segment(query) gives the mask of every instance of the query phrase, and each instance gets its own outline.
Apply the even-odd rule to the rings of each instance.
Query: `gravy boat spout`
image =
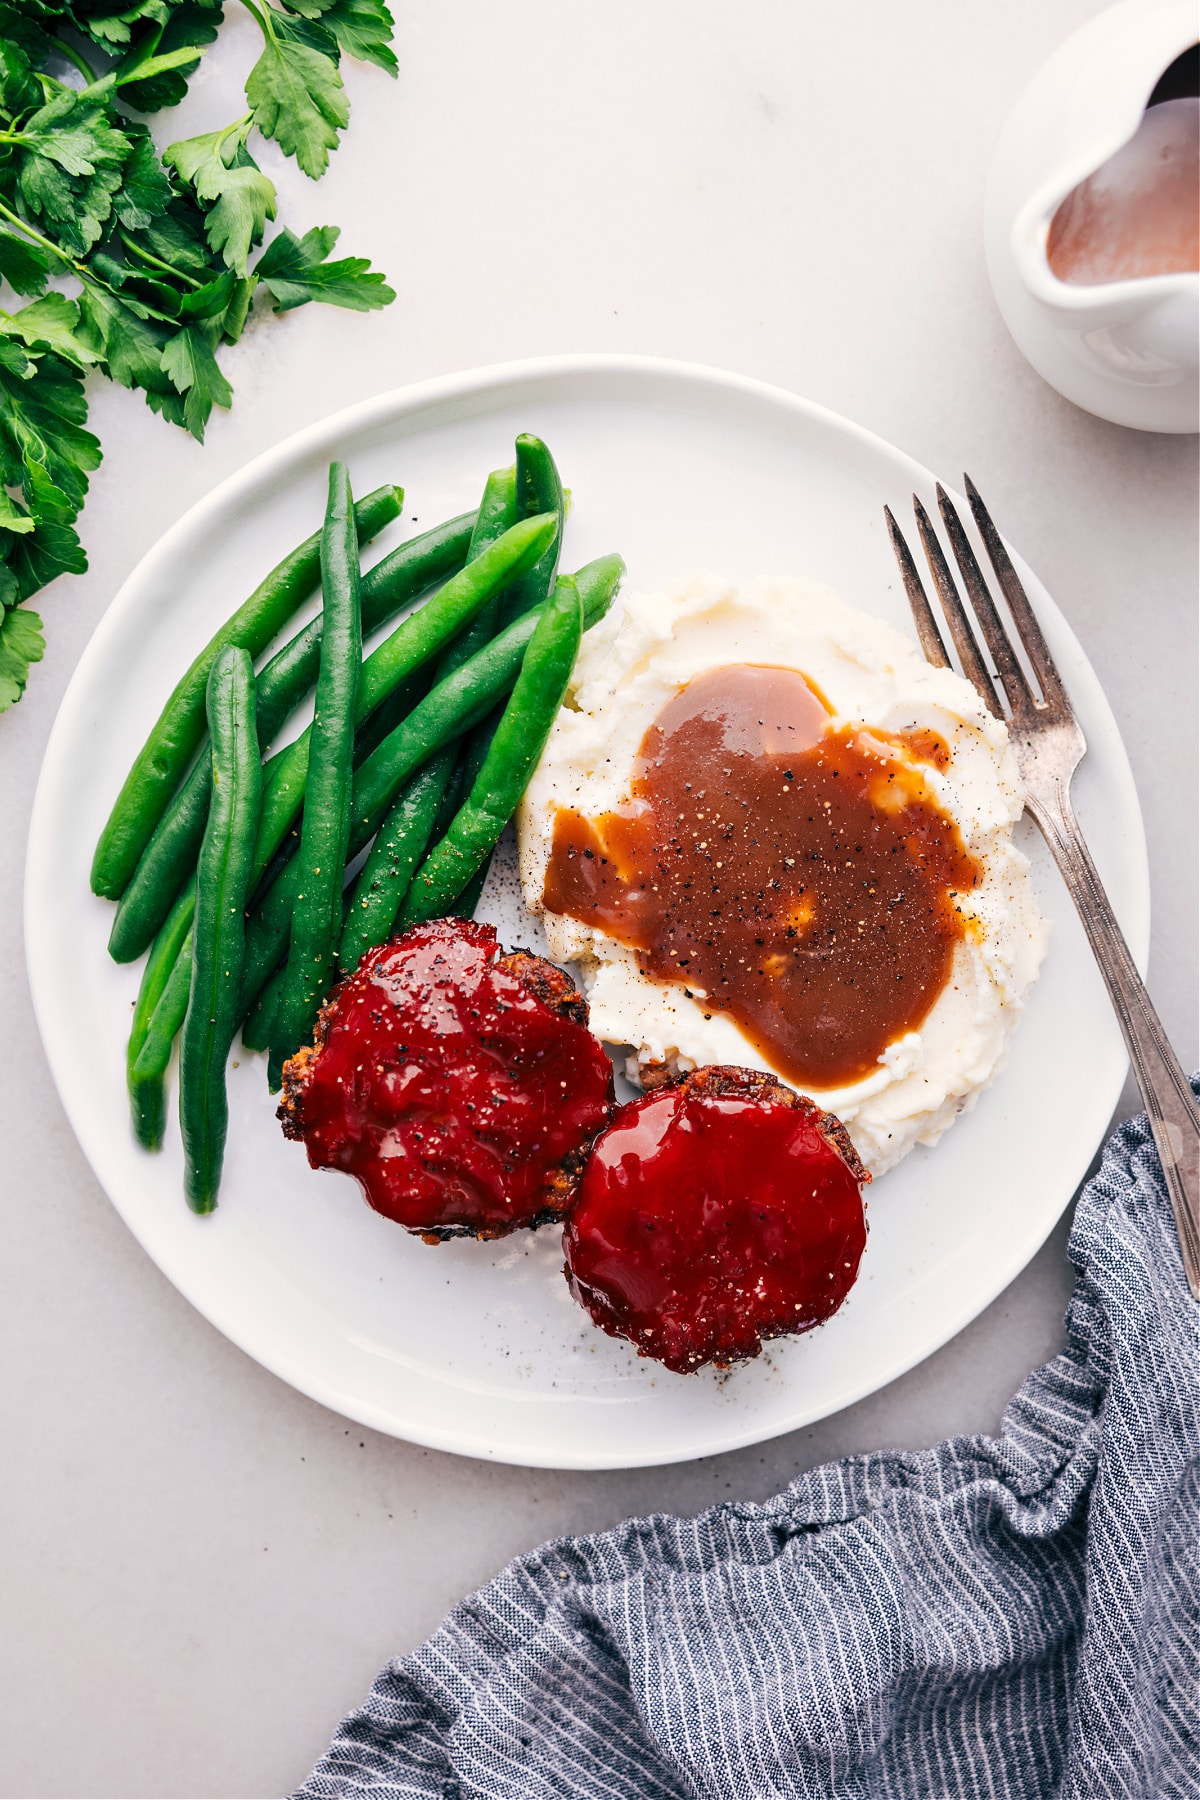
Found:
[[[990,173],[985,208],[985,243],[989,274],[1000,310],[1017,344],[1037,371],[1064,396],[1100,417],[1145,430],[1182,433],[1200,430],[1200,272],[1190,269],[1113,279],[1063,280],[1053,271],[1048,253],[1052,223],[1063,202],[1135,137],[1162,76],[1197,42],[1197,22],[1192,0],[1126,0],[1093,20],[1059,48],[1021,95],[1001,134]]]

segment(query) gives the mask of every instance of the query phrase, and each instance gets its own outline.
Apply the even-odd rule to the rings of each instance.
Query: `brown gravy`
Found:
[[[965,930],[956,900],[980,880],[980,868],[930,794],[921,765],[946,766],[947,746],[934,733],[884,734],[861,728],[832,731],[827,706],[802,675],[790,669],[735,664],[698,675],[663,709],[642,740],[627,805],[594,819],[560,808],[544,885],[545,907],[595,926],[634,949],[644,974],[681,985],[712,1011],[728,1012],[776,1072],[800,1085],[828,1089],[866,1076],[888,1044],[921,1023],[949,977],[954,946]]]
[[[1059,280],[1079,286],[1197,270],[1200,265],[1200,100],[1188,95],[1149,107],[1134,137],[1065,197],[1050,223],[1047,245],[1048,265]]]

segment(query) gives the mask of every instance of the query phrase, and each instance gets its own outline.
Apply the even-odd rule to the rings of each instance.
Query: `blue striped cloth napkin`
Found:
[[[1144,1117],[1117,1132],[1078,1207],[1069,1250],[1078,1272],[1063,1354],[1028,1377],[1007,1410],[1000,1438],[959,1437],[922,1454],[866,1454],[811,1471],[767,1504],[724,1504],[692,1520],[655,1515],[595,1536],[557,1540],[518,1560],[454,1611],[430,1641],[384,1669],[362,1708],[349,1715],[295,1800],[818,1800],[1023,1800],[1192,1799],[1200,1793],[1200,1309],[1187,1290],[1165,1188]]]

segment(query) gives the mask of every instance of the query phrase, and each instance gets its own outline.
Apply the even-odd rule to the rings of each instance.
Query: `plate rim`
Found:
[[[1031,1248],[1026,1241],[988,1283],[986,1296],[942,1315],[935,1336],[889,1362],[886,1376],[853,1383],[831,1405],[822,1402],[781,1424],[715,1432],[703,1446],[596,1454],[566,1446],[555,1450],[509,1442],[498,1448],[466,1430],[400,1421],[375,1404],[340,1393],[337,1382],[286,1367],[287,1358],[272,1352],[270,1327],[261,1341],[220,1303],[196,1297],[192,1283],[159,1260],[97,1168],[60,1072],[50,992],[41,975],[44,951],[35,893],[46,880],[53,842],[45,820],[51,792],[60,784],[72,725],[88,693],[90,670],[122,628],[122,616],[178,545],[247,490],[267,483],[323,446],[456,399],[480,399],[510,386],[552,379],[603,375],[668,378],[685,387],[717,388],[764,403],[893,465],[917,492],[932,492],[935,474],[880,435],[780,385],[701,363],[651,355],[586,351],[515,359],[427,378],[372,395],[306,425],[250,459],[197,499],[143,554],[104,610],[66,685],[45,749],[30,814],[23,898],[25,957],[34,1015],[59,1100],[92,1173],[138,1245],[190,1305],[246,1355],[305,1396],[360,1425],[433,1449],[516,1466],[573,1469],[612,1469],[670,1465],[748,1447],[824,1419],[889,1386],[947,1344],[999,1297],[1044,1245],[1086,1173],[1104,1136],[1080,1158],[1078,1175]],[[1135,963],[1144,977],[1150,937],[1150,884],[1144,820],[1120,726],[1086,651],[1051,596],[1051,603],[1081,655],[1111,716],[1119,775],[1131,802],[1129,821],[1136,826],[1131,887],[1124,925]],[[1128,1065],[1123,1056],[1110,1082],[1115,1107]],[[1037,577],[1016,551],[1017,567]]]

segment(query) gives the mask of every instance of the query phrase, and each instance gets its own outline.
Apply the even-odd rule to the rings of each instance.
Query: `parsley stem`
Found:
[[[52,241],[43,236],[24,219],[0,200],[0,215],[33,241],[64,263],[84,284],[103,291],[119,301],[121,297],[115,288],[96,274],[86,263],[76,260]],[[179,321],[140,300],[136,303],[148,315],[173,329],[178,329]]]
[[[118,236],[127,250],[148,266],[162,271],[185,284],[194,291],[199,289],[204,283],[190,276],[182,270],[156,257],[131,238],[123,229],[118,229]]]
[[[55,36],[54,43],[55,49],[82,74],[89,85],[95,83],[97,79],[96,73],[87,62],[81,53],[65,40]]]
[[[269,17],[270,7],[265,5],[261,10],[254,0],[241,0],[242,5],[253,15],[259,25],[265,40],[274,41],[275,34]]]
[[[89,286],[102,291],[126,306],[133,304],[122,296],[118,289],[93,272],[86,264],[74,264],[75,271],[85,286]],[[139,314],[152,318],[173,331],[180,329],[180,320],[157,309],[143,299],[137,298],[135,309]]]
[[[83,278],[88,272],[84,265],[76,261],[51,240],[47,239],[24,219],[0,200],[0,214],[30,239],[64,263],[75,273]],[[3,134],[0,141],[10,141],[15,134]]]
[[[215,134],[218,146],[224,159],[223,145],[230,136],[236,133],[242,133],[242,143],[244,144],[246,133],[245,129],[249,126],[253,118],[253,114],[248,112],[237,119],[217,134]]]

